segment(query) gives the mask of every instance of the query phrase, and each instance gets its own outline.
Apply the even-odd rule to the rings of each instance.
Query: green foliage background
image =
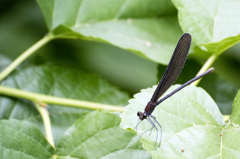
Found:
[[[236,1],[207,1],[203,0],[197,1],[175,0],[171,1],[149,0],[135,0],[131,1],[113,0],[95,0],[87,1],[75,0],[67,2],[63,0],[11,1],[2,0],[0,7],[0,70],[2,71],[26,50],[42,39],[47,39],[47,44],[38,49],[27,58],[6,77],[1,79],[0,94],[0,144],[0,158],[148,158],[225,158],[229,157],[236,158],[240,155],[239,142],[239,128],[234,126],[240,123],[238,115],[239,111],[239,92],[236,96],[240,86],[240,56],[239,52],[240,28],[240,3]],[[132,130],[137,122],[136,111],[142,111],[154,91],[151,87],[159,81],[167,65],[179,38],[184,32],[188,32],[192,35],[193,41],[187,62],[181,74],[176,83],[181,84],[194,77],[201,68],[213,66],[216,71],[202,79],[198,86],[204,89],[192,87],[187,88],[158,107],[154,114],[163,127],[163,146],[157,150],[153,148],[155,137],[154,133],[150,136],[144,135],[141,140]],[[65,104],[58,102],[45,102],[38,94],[103,104],[93,110],[89,103],[79,107],[71,103]],[[48,134],[46,130],[46,122],[40,110],[43,103],[48,103],[47,109],[52,131],[54,146],[50,144],[44,136]],[[130,99],[129,103],[120,119],[119,114],[101,110],[92,111],[96,109],[105,109],[103,105],[115,106],[121,112]],[[18,94],[15,89],[7,91],[9,87],[28,92],[37,93],[30,97],[25,92]],[[222,115],[230,115],[230,125],[226,127]],[[138,135],[149,127],[148,123],[143,123],[139,129]],[[122,119],[121,128],[118,127]],[[130,98],[135,94],[135,99]]]

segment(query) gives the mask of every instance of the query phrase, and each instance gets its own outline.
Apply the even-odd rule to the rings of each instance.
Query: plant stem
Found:
[[[49,34],[47,35],[28,49],[23,53],[8,66],[5,70],[0,73],[0,81],[1,81],[7,76],[20,64],[31,55],[37,50],[45,44],[54,38],[53,35]]]
[[[213,63],[215,61],[219,54],[213,54],[213,55],[209,57],[209,58],[205,63],[201,69],[196,76],[197,76],[203,73],[208,70]],[[201,80],[202,79],[200,79],[196,81],[191,84],[193,86],[197,86],[198,84]]]
[[[16,89],[0,86],[0,94],[4,95],[18,98],[22,98],[30,100],[34,102],[38,102],[39,101],[43,103],[54,104],[69,106],[82,108],[91,109],[107,109],[111,111],[115,111],[122,112],[124,111],[124,107],[121,107],[112,105],[102,104],[85,101],[76,100],[57,97],[56,97],[45,95],[29,92],[24,91]]]
[[[54,142],[51,128],[51,124],[49,116],[49,112],[47,111],[46,107],[42,106],[41,103],[37,102],[35,104],[37,109],[38,109],[39,112],[42,117],[46,133],[46,138],[50,144],[54,147],[55,147],[54,144]]]

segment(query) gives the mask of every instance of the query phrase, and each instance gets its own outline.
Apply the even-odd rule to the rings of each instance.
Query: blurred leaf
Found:
[[[217,104],[222,114],[226,115],[230,115],[232,113],[232,109],[233,99],[234,99],[239,88],[239,87],[225,80],[218,76],[214,73],[215,74],[211,74],[211,76],[204,77],[200,83],[199,82],[199,86],[204,87],[205,89],[214,100]]]
[[[233,122],[237,124],[240,124],[240,113],[239,115],[240,109],[240,92],[239,90],[234,100],[233,107],[233,112],[230,117],[231,122]]]
[[[213,65],[216,69],[217,74],[226,80],[240,87],[240,79],[239,81],[240,75],[239,69],[240,67],[240,61],[237,60],[236,57],[230,56],[227,54],[223,54],[215,61]]]
[[[52,155],[54,151],[53,147],[50,145],[43,135],[40,130],[35,127],[31,124],[25,121],[11,120],[7,121],[5,120],[1,120],[0,123],[0,141],[1,145],[0,154],[0,158],[3,159],[16,158],[21,159],[46,158],[50,158]]]
[[[161,147],[156,150],[153,147],[157,136],[155,129],[149,137],[148,132],[142,136],[143,147],[147,149],[156,158],[205,158],[220,154],[220,147],[221,139],[219,135],[222,133],[222,127],[224,123],[222,115],[217,106],[212,99],[203,89],[195,87],[189,86],[175,94],[169,99],[160,104],[155,110],[153,114],[161,125],[163,130]],[[129,101],[130,104],[126,107],[125,112],[121,116],[122,120],[121,127],[134,129],[138,120],[137,112],[143,110],[150,99],[157,86],[143,90],[134,96],[135,98]],[[151,124],[145,120],[138,126],[138,135],[151,128]],[[166,93],[167,94],[178,87],[180,86],[177,85],[170,88]],[[180,151],[184,148],[184,152]]]
[[[94,111],[75,122],[73,126],[68,129],[60,140],[57,146],[57,158],[67,158],[64,156],[70,156],[76,158],[89,158],[87,159],[96,158],[110,158],[108,159],[117,158],[143,158],[143,159],[152,157],[141,147],[141,145],[139,142],[139,137],[134,134],[120,128],[119,124],[121,120],[118,115],[110,113],[106,111]]]
[[[0,19],[1,23],[0,28],[0,42],[1,46],[0,49],[0,53],[3,54],[12,59],[14,59],[19,56],[22,52],[26,50],[46,34],[47,30],[44,24],[44,20],[40,10],[35,1],[26,0],[23,2],[24,1],[15,0],[14,2],[10,2],[11,4],[11,8],[9,8],[2,14],[0,14]],[[48,44],[47,47],[43,47],[40,51],[46,51],[48,47]],[[3,6],[4,8],[7,6]]]
[[[199,86],[203,87],[211,96],[218,105],[222,113],[225,114],[230,115],[232,111],[232,107],[233,99],[234,99],[237,92],[240,87],[240,80],[237,80],[240,78],[240,74],[239,70],[240,66],[240,53],[239,55],[240,44],[237,44],[223,53],[223,54],[216,59],[212,65],[215,69],[213,74],[205,77],[202,80],[199,84]],[[182,73],[185,76],[192,74],[190,78],[191,78],[197,74],[192,73],[195,72],[195,73],[199,71],[201,67],[201,65],[198,66],[195,71],[193,69],[197,63],[190,65],[192,66],[185,66]],[[203,58],[198,56],[194,56],[194,59],[203,65],[206,62],[207,58]],[[202,50],[198,50],[198,53],[206,54]],[[189,65],[188,64],[189,59],[186,64],[187,65]],[[196,55],[196,52],[194,52],[194,55]]]
[[[0,65],[0,72],[4,70],[11,62],[11,60],[7,57],[4,55],[0,54],[0,60],[1,58],[0,62],[1,60]]]
[[[219,77],[240,88],[240,80],[238,80],[240,77],[240,73],[238,68],[240,67],[240,56],[239,51],[240,47],[240,43],[227,50],[220,56],[217,57],[217,58],[212,65],[215,69],[214,71]],[[209,57],[210,56],[206,56],[204,57],[200,55],[206,55],[210,53],[199,49],[195,49],[194,52],[194,59],[203,65]]]
[[[141,89],[151,85],[154,85],[156,81],[157,63],[152,62],[154,61],[147,60],[129,52],[129,51],[118,48],[111,45],[94,42],[85,41],[81,40],[79,44],[76,40],[74,44],[78,45],[82,50],[81,54],[78,54],[78,59],[80,64],[84,65],[84,70],[95,73],[99,74],[113,84],[120,86],[123,89],[134,94]],[[70,41],[73,42],[73,40]]]
[[[182,28],[185,32],[189,32],[193,37],[193,41],[198,45],[204,46],[209,52],[214,53],[220,53],[239,42],[240,40],[240,20],[239,18],[240,14],[240,10],[238,6],[240,6],[240,1],[232,0],[221,0],[209,1],[201,0],[197,1],[179,0],[173,0],[174,5],[175,5],[179,12],[179,22]]]
[[[74,68],[50,65],[51,66],[32,66],[28,68],[24,68],[20,69],[10,76],[7,77],[2,83],[3,86],[6,86],[20,89],[25,91],[39,93],[54,96],[89,101],[101,103],[111,104],[118,105],[125,105],[128,99],[127,94],[120,91],[116,87],[112,86],[97,76],[89,74]],[[0,116],[1,119],[6,119],[13,118],[21,120],[26,120],[33,123],[44,133],[44,129],[43,125],[42,120],[38,112],[32,103],[26,100],[9,98],[7,97],[0,97],[0,103],[1,107]],[[52,125],[54,139],[56,143],[66,129],[71,125],[78,119],[87,113],[88,113],[92,110],[84,109],[58,106],[54,105],[49,105],[47,108],[50,114]]]
[[[79,38],[83,39],[109,43],[116,46],[132,51],[141,56],[163,64],[167,64],[167,62],[170,58],[176,44],[182,32],[178,24],[176,16],[171,16],[175,11],[175,9],[170,1],[163,1],[153,0],[149,1],[141,0],[128,1],[118,0],[113,1],[105,0],[77,1],[77,0],[66,3],[61,0],[54,1],[38,0],[38,3],[44,15],[49,30],[58,38]],[[158,17],[164,15],[164,17]]]
[[[32,56],[28,59],[34,58],[34,63],[39,65],[39,59],[44,58],[46,62],[68,66],[73,66],[87,71],[92,73],[97,74],[112,84],[116,85],[132,94],[134,94],[141,89],[154,84],[157,64],[152,61],[133,54],[129,51],[122,49],[106,43],[101,43],[93,41],[70,39],[57,39],[52,41],[40,49]],[[15,0],[7,10],[3,4],[3,8],[7,11],[0,15],[0,20],[2,25],[0,25],[0,45],[1,43],[0,52],[10,58],[14,59],[29,47],[45,35],[47,31],[43,16],[37,2],[28,0],[23,2],[19,0]],[[169,4],[173,5],[168,1],[163,1],[167,4],[160,4],[161,9],[157,12],[164,11],[164,14],[172,10],[166,5]],[[174,12],[176,16],[176,10],[173,6]],[[27,59],[25,63],[29,64]]]

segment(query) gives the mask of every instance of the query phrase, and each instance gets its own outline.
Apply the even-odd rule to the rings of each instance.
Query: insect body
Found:
[[[158,137],[158,129],[156,125],[156,124],[160,127],[161,133],[160,141],[159,146],[159,148],[161,144],[162,132],[162,128],[158,121],[156,119],[152,114],[152,113],[157,106],[162,102],[173,95],[174,94],[193,82],[210,73],[213,72],[214,68],[211,68],[202,74],[190,80],[173,91],[164,97],[162,99],[158,100],[175,82],[182,70],[185,64],[185,62],[187,58],[191,43],[191,35],[188,33],[184,33],[186,34],[183,34],[178,43],[176,47],[169,63],[151,99],[147,104],[145,108],[144,112],[137,112],[138,118],[139,116],[139,121],[136,126],[135,129],[136,129],[140,122],[144,120],[145,119],[149,120],[148,121],[152,126],[152,128],[144,132],[143,132],[141,136],[148,131],[152,131],[155,128],[157,132],[156,139],[154,147],[156,146],[156,144]]]

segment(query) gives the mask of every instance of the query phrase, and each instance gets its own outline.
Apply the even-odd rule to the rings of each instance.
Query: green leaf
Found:
[[[53,147],[50,145],[43,135],[40,130],[31,124],[25,121],[11,120],[7,121],[5,120],[1,120],[0,123],[0,141],[1,145],[0,152],[0,158],[3,159],[15,158],[22,159],[31,159],[50,158],[52,155],[54,151]]]
[[[156,150],[153,148],[156,138],[156,133],[155,128],[150,136],[147,132],[142,137],[143,147],[149,151],[155,158],[196,158],[197,155],[200,158],[205,158],[216,155],[220,153],[220,148],[221,138],[220,136],[224,122],[222,115],[217,106],[212,99],[203,89],[195,87],[188,86],[159,105],[154,111],[152,115],[156,117],[157,121],[161,124],[163,133],[161,147]],[[121,116],[122,120],[121,127],[134,129],[138,121],[137,112],[139,111],[143,111],[147,103],[151,98],[156,86],[144,90],[134,96],[135,98],[130,100],[125,112]],[[137,133],[140,134],[151,128],[151,124],[146,119],[139,124]],[[167,94],[178,87],[178,85],[172,87],[165,93]],[[159,137],[160,131],[159,129],[158,134]],[[181,152],[183,148],[185,152]],[[158,144],[160,139],[158,138]]]
[[[38,0],[38,3],[43,13],[49,29],[56,38],[78,38],[108,43],[133,52],[141,56],[163,64],[167,64],[175,47],[178,40],[182,33],[176,18],[176,16],[172,14],[175,13],[175,9],[170,1],[149,0],[151,1],[140,0],[129,1],[117,0],[113,1],[107,0],[77,1],[71,1],[66,4],[65,1],[59,0],[54,1]]]
[[[77,54],[79,59],[79,63],[84,66],[87,71],[92,72],[99,74],[113,84],[116,84],[124,90],[128,91],[129,93],[134,94],[141,89],[146,87],[150,85],[154,85],[156,82],[157,64],[152,61],[142,58],[133,54],[126,50],[120,49],[116,47],[110,45],[93,42],[85,41],[81,40],[80,42],[72,40],[68,41],[76,45],[84,51],[81,51],[81,54]]]
[[[115,158],[143,158],[143,159],[152,157],[141,147],[139,141],[139,137],[132,133],[122,129],[119,126],[121,120],[117,114],[110,113],[106,111],[95,111],[83,117],[74,123],[74,125],[68,129],[60,140],[56,148],[57,148],[56,155],[57,153],[57,158],[67,158],[70,156],[73,158],[110,158],[108,159]]]
[[[50,65],[48,66],[32,66],[28,68],[24,68],[20,69],[11,75],[6,78],[2,83],[3,86],[6,86],[20,89],[25,91],[39,93],[54,96],[75,99],[95,102],[100,103],[112,104],[117,105],[125,105],[128,99],[128,95],[120,91],[117,87],[112,86],[102,79],[95,75],[88,74],[75,68]],[[33,123],[45,134],[44,128],[41,117],[32,102],[20,99],[16,99],[5,97],[0,97],[0,103],[1,108],[0,115],[0,119],[7,119],[12,118],[22,120],[26,120]],[[92,110],[87,109],[73,108],[54,105],[48,105],[47,109],[48,109],[50,116],[55,144],[68,127],[71,125],[78,119],[87,113],[88,113]]]
[[[231,113],[229,124],[227,128],[223,131],[222,144],[222,156],[225,158],[239,158],[240,153],[240,149],[239,144],[240,144],[239,140],[240,136],[240,127],[239,129],[240,121],[240,91],[238,91],[238,92],[235,99],[234,98],[233,108],[232,115]]]
[[[234,100],[233,106],[233,110],[231,115],[230,118],[231,122],[238,124],[240,124],[240,113],[239,115],[240,109],[240,92],[239,90]]]
[[[11,62],[11,60],[4,55],[0,54],[0,60],[1,58],[0,67],[0,72],[4,70]]]
[[[174,5],[175,5],[179,12],[178,16],[179,18],[179,22],[182,28],[185,32],[189,32],[193,37],[193,41],[198,45],[203,46],[211,53],[221,53],[230,47],[234,45],[240,41],[240,34],[239,36],[240,28],[240,23],[239,19],[240,13],[239,7],[240,3],[239,1],[231,0],[221,0],[209,1],[201,0],[197,1],[179,0],[173,0]]]
[[[131,18],[151,18],[157,15],[160,16],[166,15],[170,15],[175,14],[176,10],[173,5],[170,1],[164,1],[150,0],[147,2],[143,0],[139,1],[140,0],[135,0],[127,2],[123,0],[114,1],[108,0],[103,0],[97,1],[99,0],[84,1],[74,0],[68,3],[63,0],[37,0],[38,3],[42,11],[49,29],[52,30],[60,25],[73,26],[73,25],[84,24],[102,21],[122,19]]]

